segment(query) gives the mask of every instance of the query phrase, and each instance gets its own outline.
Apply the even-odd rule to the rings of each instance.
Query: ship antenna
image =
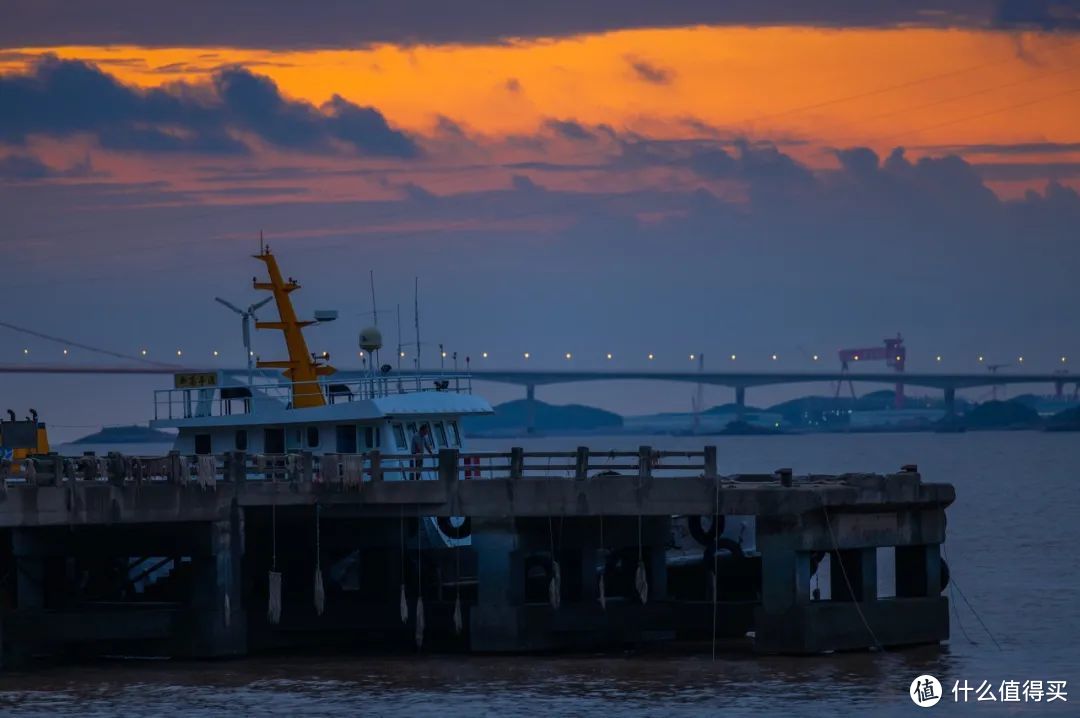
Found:
[[[371,294],[372,297],[373,317],[374,324],[377,329],[378,326],[378,316],[376,298],[374,280],[374,274],[373,270],[369,270]]]
[[[419,375],[421,366],[420,361],[421,356],[419,312],[418,293],[418,277],[414,277],[414,321],[416,345],[416,373],[417,389],[419,390],[420,380]]]
[[[263,254],[265,252],[264,245],[263,230],[260,229],[259,234],[259,246],[260,254]]]
[[[398,345],[397,358],[397,368],[400,375],[401,366],[402,344],[401,339],[402,335],[401,326],[400,303],[399,303],[396,310],[397,316],[397,336],[398,340],[397,345]]]

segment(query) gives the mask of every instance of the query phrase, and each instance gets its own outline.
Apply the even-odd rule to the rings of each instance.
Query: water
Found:
[[[698,644],[638,652],[562,657],[466,657],[462,656],[287,658],[275,657],[204,663],[126,662],[0,675],[0,716],[91,716],[366,715],[451,716],[579,715],[612,712],[632,716],[911,715],[920,711],[906,695],[910,681],[923,672],[939,677],[947,697],[932,710],[944,714],[997,715],[1077,715],[1080,702],[1080,521],[1080,442],[1075,434],[1009,433],[831,435],[716,438],[724,472],[758,472],[791,465],[798,472],[889,471],[917,462],[926,481],[952,481],[958,500],[949,510],[947,554],[954,579],[999,643],[999,649],[954,590],[953,640],[941,647],[799,658],[761,658],[741,653],[724,653],[713,663],[707,636]],[[1075,694],[1068,703],[953,703],[950,690],[955,680],[978,684],[1027,679],[1066,680]],[[589,437],[513,440],[533,450],[588,444],[597,448],[631,448],[644,444],[676,448],[701,446],[702,440],[686,438]],[[507,441],[478,441],[476,449],[504,448]]]

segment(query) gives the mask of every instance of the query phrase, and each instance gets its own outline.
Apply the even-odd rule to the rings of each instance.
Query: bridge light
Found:
[[[1067,357],[1062,355],[1060,359],[1061,363],[1066,363],[1067,361]]]
[[[219,355],[219,354],[218,350],[213,350],[212,354],[213,354],[214,357],[218,357]]]
[[[253,350],[250,350],[249,352],[249,356],[254,356],[255,354]]]
[[[817,361],[819,360],[819,355],[815,354],[814,354],[812,358],[812,360],[816,362]]]
[[[358,355],[360,358],[364,358],[365,354],[365,352],[361,350]]]
[[[859,359],[859,355],[854,355],[853,359],[854,361],[858,361]]]
[[[776,354],[772,354],[771,357],[772,360],[775,361],[778,359],[778,355]]]
[[[730,358],[732,362],[736,360],[736,354],[731,354]]]
[[[567,352],[565,355],[565,357],[567,360],[571,360],[572,358],[572,354],[571,352]]]
[[[23,350],[23,354],[27,356],[30,352],[28,348],[24,348]]]
[[[1024,362],[1024,358],[1025,357],[1021,356],[1019,357],[1018,358],[1018,363],[1022,363]]]
[[[140,351],[142,356],[146,356],[148,352],[145,348]]]
[[[524,352],[523,356],[527,361],[530,357],[530,353],[528,352]]]
[[[978,357],[978,362],[982,363],[984,361],[984,357],[981,355],[979,356]]]
[[[488,352],[484,351],[486,352],[482,352],[482,358],[487,359],[488,357]]]
[[[176,352],[176,354],[178,357],[182,356],[182,350],[178,349]]]
[[[901,361],[901,356],[899,355],[896,356],[896,361]]]
[[[606,358],[610,361],[613,357],[612,352],[611,354],[610,352],[606,354]]]
[[[69,350],[65,348],[63,351],[63,353],[66,357],[69,353]]]
[[[941,355],[937,355],[936,357],[936,361],[940,363],[942,361],[942,357]]]
[[[404,358],[406,356],[406,352],[402,350],[400,351],[399,352],[399,356],[400,358]]]
[[[695,354],[690,354],[689,356],[689,360],[693,361],[695,358]]]
[[[446,351],[442,351],[441,353],[441,357],[445,359],[447,357],[447,353]]]
[[[648,360],[652,361],[654,359],[654,355],[651,353],[650,352],[647,356]]]

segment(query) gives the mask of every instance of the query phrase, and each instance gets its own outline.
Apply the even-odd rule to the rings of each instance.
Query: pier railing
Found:
[[[91,453],[73,457],[55,455],[37,456],[0,469],[5,485],[35,484],[50,485],[69,481],[125,483],[164,482],[210,486],[218,482],[241,481],[302,482],[347,486],[370,482],[451,478],[465,480],[569,478],[583,480],[596,477],[687,476],[717,477],[717,453],[715,445],[689,451],[656,450],[645,445],[634,451],[620,450],[598,451],[583,446],[571,451],[526,451],[518,446],[505,452],[461,452],[447,448],[436,454],[385,454],[375,450],[366,453],[314,455],[308,451],[283,454],[252,454],[239,451],[213,455],[183,455],[175,451],[163,456],[134,456],[114,452],[101,456]],[[775,474],[741,476],[745,480],[776,480]]]

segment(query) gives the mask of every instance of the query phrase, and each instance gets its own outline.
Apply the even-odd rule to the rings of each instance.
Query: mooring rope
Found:
[[[417,516],[417,594],[416,611],[415,638],[417,650],[422,648],[425,624],[424,608],[422,594],[422,539],[423,529],[422,522],[423,518],[420,513],[420,505],[416,504]]]
[[[321,546],[320,515],[321,511],[320,504],[316,501],[315,508],[315,560],[314,589],[313,593],[315,610],[317,615],[321,616],[325,608],[325,592],[321,570]]]
[[[456,562],[455,573],[455,582],[456,586],[455,597],[455,604],[453,616],[455,631],[458,635],[462,635],[463,625],[460,591],[461,583],[460,553],[461,547],[461,541],[454,545],[455,564]]]
[[[720,480],[718,475],[715,479],[715,498],[713,522],[714,540],[714,547],[710,586],[712,595],[712,660],[716,661],[716,654],[718,611],[718,597],[717,558],[720,534],[718,521],[719,509]]]
[[[606,599],[605,580],[607,564],[606,557],[606,552],[604,540],[604,518],[602,513],[599,518],[600,532],[600,556],[604,562],[601,568],[598,584],[598,600],[603,610],[606,611]]]
[[[548,518],[549,530],[549,539],[551,562],[551,578],[549,582],[549,602],[553,609],[558,610],[561,604],[561,571],[556,556],[552,518],[549,514]]]
[[[1003,650],[1001,646],[972,604],[968,600],[957,583],[955,575],[950,570],[950,588],[955,587],[956,591],[961,597],[983,629],[999,651]],[[942,544],[942,550],[944,556],[944,544]],[[945,558],[947,562],[947,554]]]
[[[834,551],[833,555],[838,558],[837,562],[840,567],[841,573],[853,604],[864,626],[867,630],[874,643],[877,650],[882,651],[883,647],[866,618],[861,608],[859,601],[856,600],[855,594],[843,561],[839,556],[840,551],[836,537],[832,527],[827,508],[823,497],[820,497],[823,513],[826,523],[833,545]],[[830,559],[830,569],[832,562]]]
[[[276,625],[280,622],[282,607],[281,589],[282,575],[277,570],[276,531],[276,484],[272,504],[272,565],[268,577],[268,608],[267,615],[269,623]]]
[[[406,567],[404,516],[404,509],[403,504],[399,509],[400,541],[400,555],[401,559],[400,576],[400,615],[402,623],[407,624],[409,613],[405,587]]]

